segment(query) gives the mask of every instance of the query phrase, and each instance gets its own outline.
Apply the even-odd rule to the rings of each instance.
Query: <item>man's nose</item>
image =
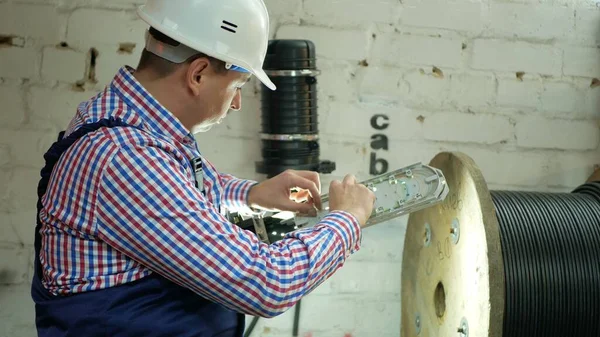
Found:
[[[232,102],[231,106],[231,110],[238,111],[241,109],[241,105],[242,101],[241,96],[241,90],[238,90]]]

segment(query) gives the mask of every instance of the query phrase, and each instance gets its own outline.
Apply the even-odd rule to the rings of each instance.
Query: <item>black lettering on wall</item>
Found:
[[[374,129],[379,130],[386,130],[389,125],[388,120],[389,122],[389,117],[385,115],[381,114],[376,114],[378,115],[374,115],[371,119],[371,125]],[[379,120],[383,120],[383,124],[381,121]]]
[[[369,171],[371,175],[380,175],[388,172],[389,164],[387,160],[383,158],[378,158],[378,154],[375,152],[380,150],[387,151],[389,150],[389,139],[385,134],[377,133],[371,137],[371,148],[373,151],[370,157],[370,166]],[[387,129],[389,126],[389,116],[381,114],[376,114],[371,118],[370,123],[373,129],[380,131]]]
[[[374,150],[378,150],[382,149],[387,151],[388,149],[388,138],[386,135],[380,134],[376,134],[371,137],[371,148]]]
[[[373,175],[378,175],[383,174],[387,172],[389,168],[389,165],[386,159],[376,157],[376,153],[371,153],[370,168],[370,174]]]

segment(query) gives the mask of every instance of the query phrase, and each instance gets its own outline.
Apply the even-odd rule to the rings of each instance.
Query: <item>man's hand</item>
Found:
[[[249,206],[270,211],[289,211],[307,214],[315,214],[315,207],[320,210],[322,207],[320,194],[321,188],[319,174],[312,171],[302,171],[288,170],[278,175],[254,186],[249,191],[248,202]],[[292,189],[297,189],[297,192],[292,192]]]
[[[375,194],[362,184],[357,183],[356,178],[351,175],[347,175],[343,180],[343,182],[337,181],[333,181],[330,186],[329,193],[329,207],[330,211],[341,210],[352,214],[357,218],[362,228],[371,215],[375,201]]]

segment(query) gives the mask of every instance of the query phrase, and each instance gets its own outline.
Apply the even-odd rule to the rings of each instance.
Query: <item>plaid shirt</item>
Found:
[[[254,182],[219,173],[206,158],[202,158],[204,173],[204,194],[195,185],[194,173],[190,160],[202,157],[193,135],[137,82],[130,67],[122,67],[102,93],[79,105],[76,115],[66,130],[65,137],[83,124],[110,117],[119,118],[133,127],[104,128],[89,134],[71,146],[57,163],[42,201],[42,247],[40,255],[43,271],[43,284],[53,294],[72,294],[112,287],[137,280],[156,272],[177,284],[190,289],[200,295],[241,313],[271,317],[282,313],[334,273],[359,246],[362,233],[356,219],[347,212],[332,212],[318,226],[290,233],[282,240],[270,245],[263,243],[253,234],[227,221],[221,209],[246,207],[247,194]]]

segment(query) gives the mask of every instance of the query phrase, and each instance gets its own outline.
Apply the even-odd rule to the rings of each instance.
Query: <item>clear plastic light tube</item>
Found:
[[[439,169],[421,163],[417,163],[361,182],[375,193],[376,199],[373,211],[365,226],[367,227],[438,204],[444,200],[449,193],[449,189],[443,174]],[[292,220],[297,228],[304,228],[313,226],[319,223],[329,212],[328,194],[323,194],[322,198],[323,210],[318,212],[316,217],[296,215]]]

